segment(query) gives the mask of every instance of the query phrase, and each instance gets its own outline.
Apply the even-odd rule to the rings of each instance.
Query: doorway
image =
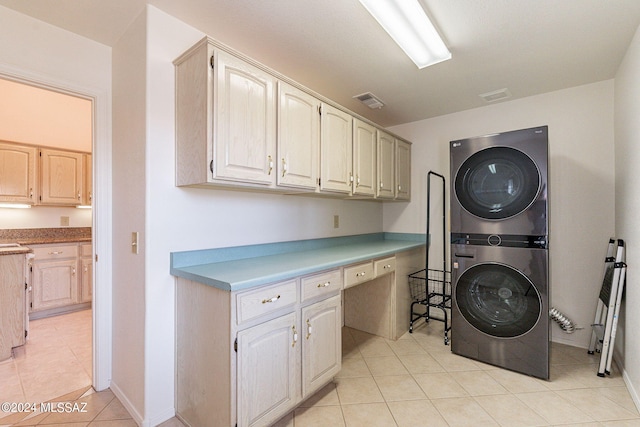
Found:
[[[86,288],[84,307],[78,303],[76,309],[90,308],[89,314],[77,311],[68,315],[46,317],[50,314],[56,314],[54,310],[38,320],[38,327],[45,323],[57,323],[60,331],[67,335],[72,332],[61,321],[66,316],[74,324],[82,322],[88,323],[91,356],[88,365],[83,368],[89,372],[89,385],[99,390],[109,387],[110,367],[110,314],[104,314],[110,312],[110,283],[107,277],[92,265],[89,272],[83,272],[90,277],[93,303],[86,304]],[[89,205],[93,205],[93,209],[78,209],[70,207],[52,207],[36,206],[21,212],[13,209],[0,212],[2,228],[53,228],[67,226],[71,228],[88,228],[91,241],[91,248],[87,258],[97,265],[100,241],[99,236],[108,235],[110,216],[108,212],[104,217],[96,211],[100,204],[94,194],[99,194],[101,185],[91,178],[88,194]],[[76,145],[57,147],[67,150],[89,153],[89,162],[84,166],[91,170],[90,174],[92,178],[103,168],[100,164],[100,150],[96,150],[96,122],[96,112],[100,109],[99,105],[101,94],[93,94],[80,88],[64,88],[64,84],[53,82],[42,83],[0,74],[0,84],[4,85],[11,84],[23,90],[59,97],[73,103],[86,104],[89,112],[86,120],[76,128],[84,128],[86,142],[86,146],[80,147]],[[46,136],[31,136],[26,140],[13,134],[0,136],[0,140],[32,145],[54,147],[60,143]],[[88,266],[86,262],[81,265],[78,257],[78,274],[82,274],[82,268]],[[25,346],[33,355],[39,350],[36,345],[32,348]],[[81,303],[82,297],[78,289],[78,298],[73,302]],[[61,390],[58,396],[75,390]],[[24,223],[35,219],[36,222],[29,226]],[[105,261],[109,262],[111,256],[105,256]],[[106,123],[99,123],[103,130]],[[17,111],[17,103],[11,106]],[[37,108],[32,105],[30,112]],[[64,381],[60,381],[60,385],[64,386]],[[55,224],[59,217],[60,224]]]

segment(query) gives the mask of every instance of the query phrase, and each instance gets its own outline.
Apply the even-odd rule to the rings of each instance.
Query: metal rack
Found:
[[[603,377],[610,374],[620,306],[625,283],[626,269],[624,240],[617,239],[617,249],[615,258],[613,257],[615,240],[610,238],[605,265],[605,272],[594,321],[592,325],[592,336],[588,353],[593,354],[596,350],[602,354],[598,369],[597,375]]]
[[[449,340],[448,333],[451,327],[448,312],[451,308],[451,273],[446,268],[447,261],[446,240],[446,214],[444,197],[445,193],[445,177],[430,170],[427,176],[427,243],[425,269],[413,273],[408,276],[412,302],[410,312],[410,321],[409,332],[413,333],[413,323],[422,318],[427,322],[432,319],[444,322],[444,344],[448,346]],[[432,175],[442,180],[442,254],[443,260],[441,269],[431,269],[429,265],[431,202],[431,179]],[[443,319],[431,316],[431,307],[441,310],[443,314]],[[421,310],[415,311],[420,306]]]

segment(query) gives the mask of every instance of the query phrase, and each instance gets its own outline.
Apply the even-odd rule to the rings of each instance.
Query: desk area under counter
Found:
[[[364,235],[171,253],[171,273],[177,277],[176,303],[177,365],[177,414],[187,425],[244,426],[270,425],[333,379],[341,368],[341,329],[344,325],[395,340],[408,330],[409,309],[411,301],[407,279],[408,274],[421,268],[424,261],[424,235],[391,233],[377,233]]]

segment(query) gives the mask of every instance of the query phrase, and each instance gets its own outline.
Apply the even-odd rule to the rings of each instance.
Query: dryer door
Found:
[[[455,287],[455,297],[456,304],[465,320],[475,328],[482,332],[494,337],[507,338],[517,337],[526,333],[534,327],[541,315],[542,305],[541,298],[537,290],[531,281],[517,270],[504,264],[494,263],[481,263],[471,267],[460,276]]]
[[[514,148],[499,146],[484,149],[475,153],[466,160],[457,171],[454,184],[455,194],[463,208],[472,214],[483,219],[498,220],[509,218],[526,210],[536,199],[541,187],[541,180],[540,173],[534,161],[524,153]]]

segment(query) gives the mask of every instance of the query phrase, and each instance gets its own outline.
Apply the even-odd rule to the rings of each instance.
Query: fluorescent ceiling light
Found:
[[[362,4],[420,69],[452,58],[451,54],[423,9],[417,0],[359,0]]]

